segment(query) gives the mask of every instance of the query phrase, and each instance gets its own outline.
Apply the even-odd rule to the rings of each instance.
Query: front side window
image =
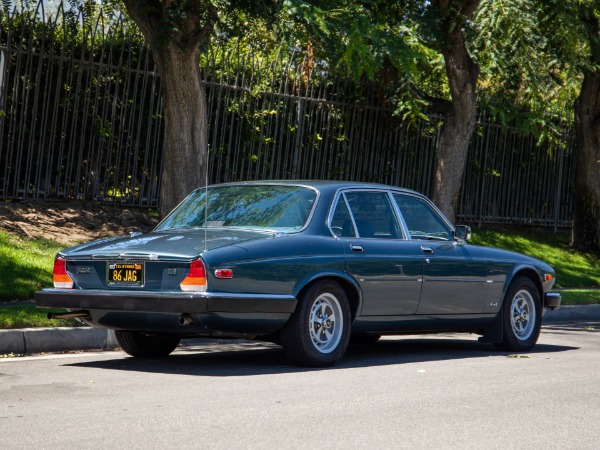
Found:
[[[208,188],[208,208],[206,204],[206,192],[203,188],[195,191],[180,205],[157,227],[155,231],[162,231],[174,229],[202,227],[235,227],[265,229],[290,232],[302,229],[305,225],[309,217],[317,196],[315,191],[308,188],[297,186],[263,185],[231,185]]]
[[[452,231],[443,220],[425,201],[413,196],[394,194],[394,198],[397,203],[409,231],[411,239],[430,240],[453,240],[453,235]]]

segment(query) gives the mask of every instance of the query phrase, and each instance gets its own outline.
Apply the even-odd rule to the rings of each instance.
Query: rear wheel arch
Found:
[[[331,274],[324,274],[320,276],[312,278],[301,287],[295,294],[295,298],[301,298],[302,294],[315,283],[320,281],[329,280],[338,283],[345,292],[350,306],[351,314],[351,321],[353,322],[357,316],[362,304],[362,297],[358,286],[354,283],[343,276]]]
[[[335,364],[344,354],[348,346],[352,322],[351,317],[350,303],[347,295],[338,280],[328,277],[322,277],[309,284],[306,289],[300,292],[299,301],[293,314],[280,332],[281,344],[288,360],[294,364],[311,367],[323,367]]]

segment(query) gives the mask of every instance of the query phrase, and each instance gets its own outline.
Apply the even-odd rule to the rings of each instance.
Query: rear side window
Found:
[[[349,210],[345,201],[344,196],[340,196],[337,203],[331,222],[331,228],[335,235],[339,237],[356,237],[355,232]]]
[[[452,240],[453,236],[452,231],[438,214],[425,202],[417,197],[395,194],[394,198],[398,205],[408,229],[412,239],[447,240]]]
[[[375,238],[392,239],[401,237],[400,229],[392,208],[388,194],[383,192],[355,191],[351,191],[344,194],[351,213],[354,219],[355,231],[360,237],[369,238]]]

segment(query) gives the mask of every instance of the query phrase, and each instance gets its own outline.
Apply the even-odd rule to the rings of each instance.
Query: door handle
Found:
[[[423,253],[429,254],[433,254],[434,252],[432,248],[430,247],[421,246],[421,249]]]
[[[351,245],[351,250],[354,252],[363,252],[364,250],[362,246],[360,245]]]

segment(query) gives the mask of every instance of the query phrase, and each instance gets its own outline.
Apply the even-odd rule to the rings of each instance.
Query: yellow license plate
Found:
[[[108,262],[107,279],[107,286],[143,286],[144,282],[144,266],[143,262],[130,262],[124,263],[118,262]]]

